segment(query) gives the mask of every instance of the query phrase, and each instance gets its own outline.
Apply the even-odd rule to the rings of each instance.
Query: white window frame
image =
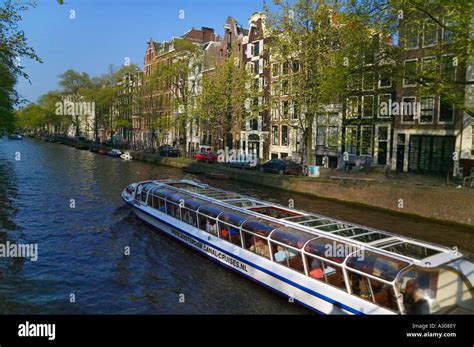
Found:
[[[415,124],[415,110],[411,110],[413,111],[413,120],[411,121],[404,121],[404,116],[405,116],[403,112],[404,108],[405,99],[413,99],[416,106],[417,104],[417,100],[416,96],[406,96],[402,98],[402,103],[400,106],[400,111],[399,109],[400,115],[400,120],[401,124]]]
[[[370,119],[374,118],[375,112],[374,113],[375,101],[375,95],[364,95],[363,97],[362,95],[361,106],[361,118]],[[365,98],[372,98],[372,116],[370,117],[366,117],[365,114]]]
[[[357,113],[356,116],[349,116],[349,112],[348,113],[349,107],[348,108],[349,103],[350,98],[351,99],[355,99],[356,101],[356,108],[358,113],[359,109],[359,97],[357,96],[351,96],[346,99],[346,118],[349,119],[355,119],[359,118],[359,114]],[[350,114],[352,114],[352,110],[351,112]]]
[[[420,97],[420,114],[418,117],[418,123],[421,124],[432,124],[434,123],[436,107],[436,97],[433,95],[426,95],[428,96],[424,96]],[[422,108],[423,108],[422,105],[423,99],[429,99],[427,98],[431,98],[433,102],[432,115],[431,120],[430,122],[422,121],[422,114],[421,116]]]
[[[437,22],[430,18],[426,18],[423,23],[422,38],[422,48],[432,47],[437,45],[439,41],[439,36],[438,38],[439,32],[439,26]],[[429,21],[434,23],[436,30],[436,41],[432,44],[426,45],[425,43],[425,39],[426,29],[425,31],[426,23]]]
[[[444,53],[446,54],[442,54],[440,60],[440,68],[439,73],[441,74],[443,73],[442,69],[443,67],[442,62],[443,64],[443,58],[447,57],[451,57],[454,58],[455,56],[454,54],[450,53]],[[453,64],[454,70],[454,77],[453,81],[456,81],[457,73],[458,69],[457,71],[458,66],[454,66]]]
[[[416,46],[412,47],[408,47],[407,44],[407,38],[406,31],[405,29],[404,45],[404,49],[407,50],[414,50],[419,48],[420,40],[420,32],[419,28],[413,28],[412,26],[412,29],[416,30],[416,43],[417,41]],[[405,28],[406,30],[406,27]]]
[[[393,87],[392,86],[393,81],[391,73],[389,76],[390,80],[390,85],[386,86],[382,86],[381,83],[382,79],[379,77],[383,74],[381,73],[379,73],[378,86],[379,89],[389,88]]]
[[[416,64],[415,71],[415,75],[418,71],[418,59],[416,58],[412,59],[408,59],[404,61],[404,70],[403,83],[403,87],[416,87],[417,85],[417,84],[416,80],[414,84],[407,84],[405,83],[406,81],[405,75],[406,71],[406,63],[409,62],[415,62]]]
[[[441,115],[441,100],[442,96],[440,96],[436,99],[438,99],[438,116],[437,118],[438,124],[446,124],[446,125],[450,124],[454,124],[454,121],[456,109],[455,108],[453,104],[453,108],[452,121],[450,122],[441,121],[440,119]]]
[[[389,109],[389,114],[385,116],[380,115],[380,100],[381,96],[388,96],[389,100],[391,100],[392,96],[393,95],[386,93],[388,94],[379,94],[377,98],[377,116],[378,118],[387,119],[391,117],[391,109],[390,104],[388,105]]]
[[[372,91],[374,90],[375,80],[375,73],[372,71],[367,71],[369,72],[365,72],[362,74],[361,85],[361,89],[364,91]],[[366,74],[368,74],[372,76],[372,81],[371,88],[369,89],[365,89],[364,86]]]

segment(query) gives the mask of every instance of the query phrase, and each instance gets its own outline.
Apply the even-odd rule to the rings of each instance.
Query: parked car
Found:
[[[249,169],[256,169],[257,167],[257,161],[241,161],[237,162],[229,162],[226,164],[230,167],[239,168],[244,170]]]
[[[277,173],[281,175],[285,174],[290,175],[302,175],[303,171],[301,165],[291,160],[287,159],[273,159],[261,165],[259,168],[260,171],[263,172]]]
[[[107,155],[113,157],[120,157],[122,153],[120,150],[116,149],[112,149],[111,151],[107,152]]]
[[[194,157],[195,160],[200,162],[213,163],[217,162],[218,156],[216,153],[209,151],[207,151],[205,152],[196,153],[194,156]]]
[[[158,148],[158,153],[160,156],[167,157],[179,157],[180,153],[181,152],[177,149],[169,145],[163,145]]]

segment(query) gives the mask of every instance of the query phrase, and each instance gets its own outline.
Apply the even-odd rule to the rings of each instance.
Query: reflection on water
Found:
[[[127,162],[56,144],[45,143],[34,140],[12,141],[4,139],[0,141],[0,242],[38,243],[39,258],[37,262],[14,258],[0,259],[0,313],[180,313],[244,313],[255,314],[309,313],[305,309],[256,284],[212,262],[141,223],[121,201],[120,192],[130,182],[147,179],[186,178],[199,179],[192,175],[183,175],[181,170],[132,161]],[[398,217],[298,195],[261,188],[230,181],[207,180],[213,185],[281,203],[295,199],[295,207],[450,245],[469,246],[470,235],[460,228],[442,226]],[[124,256],[124,248],[130,247],[131,256]],[[185,303],[179,303],[179,294],[185,294]],[[16,151],[21,152],[21,161],[15,161]],[[71,293],[75,295],[75,303],[69,303]]]

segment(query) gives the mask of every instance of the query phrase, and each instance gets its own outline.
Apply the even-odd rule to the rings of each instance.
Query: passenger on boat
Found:
[[[262,239],[256,239],[255,243],[249,248],[249,250],[255,253],[263,256],[267,258],[271,257],[270,256],[269,248],[267,244],[266,245]]]
[[[430,314],[430,307],[428,302],[425,298],[425,294],[423,290],[417,287],[413,279],[407,282],[403,298],[403,303],[407,314]]]
[[[297,254],[293,251],[289,249],[288,250],[283,247],[278,245],[277,247],[277,251],[274,255],[274,258],[276,262],[281,262],[287,259],[291,258]]]
[[[322,264],[320,260],[315,258],[313,258],[310,265],[310,269],[309,273],[310,277],[312,277],[316,279],[323,279],[324,275],[323,273]]]
[[[209,218],[206,218],[206,232],[210,233],[217,236],[218,230],[216,221]]]

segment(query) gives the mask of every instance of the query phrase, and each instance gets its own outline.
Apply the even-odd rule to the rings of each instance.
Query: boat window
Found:
[[[249,207],[261,205],[254,201],[250,200],[238,200],[234,201],[227,201],[228,204],[238,207]]]
[[[255,208],[250,208],[249,210],[268,216],[275,218],[280,219],[292,216],[297,216],[301,215],[301,214],[294,212],[288,211],[280,208],[272,207],[259,207]]]
[[[249,231],[262,236],[268,237],[268,236],[271,232],[277,228],[282,227],[282,225],[266,221],[259,222],[261,221],[257,220],[248,220],[242,225],[242,229],[245,230]]]
[[[397,301],[395,294],[393,285],[382,282],[371,278],[369,282],[372,289],[374,303],[384,307],[393,311],[399,312]]]
[[[240,225],[247,220],[243,217],[232,213],[224,213],[219,216],[219,237],[229,241],[236,245],[241,246]]]
[[[345,291],[347,291],[344,281],[343,271],[341,267],[327,262],[312,256],[306,254],[306,260],[308,268],[308,276],[315,279],[326,283],[336,287]]]
[[[385,248],[385,250],[419,260],[432,256],[439,253],[441,252],[427,247],[414,244],[412,243],[404,242],[399,244]]]
[[[351,293],[363,299],[373,302],[372,290],[370,286],[369,279],[365,276],[348,270],[349,284],[351,289]]]
[[[314,240],[309,241],[305,247],[305,251],[323,258],[333,261],[337,263],[342,263],[348,255],[360,250],[360,248],[356,245],[345,243],[327,238],[321,237]]]
[[[352,239],[362,242],[367,243],[369,243],[385,239],[391,237],[391,235],[387,234],[377,233],[379,232],[374,232],[369,234],[357,236],[358,237],[353,237]]]
[[[351,228],[351,226],[346,224],[340,223],[334,223],[336,224],[332,224],[324,226],[319,227],[316,229],[327,232],[332,232],[340,230],[345,229]],[[339,236],[339,233],[335,233],[338,234]]]
[[[195,210],[192,210],[185,207],[182,207],[181,209],[182,221],[186,223],[195,227],[197,227],[197,214]]]
[[[299,216],[287,218],[284,219],[292,222],[299,223],[311,220],[316,220],[321,219],[315,216],[310,215],[306,215],[304,216]]]
[[[197,211],[200,206],[206,202],[202,201],[191,200],[187,198],[185,199],[184,200],[184,206],[189,209],[193,211]]]
[[[271,248],[273,256],[274,261],[280,264],[295,270],[299,272],[304,273],[304,267],[302,258],[301,253],[291,248],[283,246],[277,243],[271,242]]]
[[[308,227],[317,227],[322,225],[333,224],[334,224],[334,221],[327,219],[320,219],[318,220],[310,221],[302,223],[301,224]]]
[[[363,234],[370,232],[369,230],[360,228],[350,228],[350,229],[334,232],[334,235],[338,235],[344,237],[351,237]]]
[[[415,314],[436,313],[445,314],[449,313],[468,314],[474,313],[474,290],[468,280],[457,271],[446,266],[434,268],[424,268],[416,266],[411,266],[403,271],[397,279],[396,285],[403,297],[403,304],[406,314]]]
[[[179,205],[167,200],[166,201],[166,210],[167,214],[175,218],[181,219],[180,218],[180,211]]]
[[[297,248],[302,248],[306,242],[317,237],[317,235],[292,228],[288,227],[284,227],[274,231],[271,236],[271,239],[275,240],[290,246]]]
[[[347,266],[360,271],[383,279],[389,281],[393,281],[401,269],[402,269],[409,265],[409,263],[370,251],[363,251],[361,252],[357,252],[350,256],[346,262]]]
[[[264,257],[268,259],[270,259],[270,252],[268,243],[267,239],[263,238],[247,232],[242,231],[242,232],[244,239],[244,248],[254,253]]]
[[[198,212],[198,216],[199,228],[204,231],[208,233],[212,234],[216,236],[218,235],[218,226],[215,218],[209,217]]]
[[[136,189],[135,200],[136,202],[137,200],[137,202],[141,200],[141,197],[143,189],[143,185],[138,185]]]

